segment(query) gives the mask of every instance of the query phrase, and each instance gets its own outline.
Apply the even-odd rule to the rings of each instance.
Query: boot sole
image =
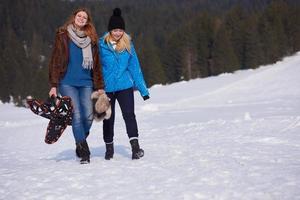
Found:
[[[106,157],[105,155],[105,160],[109,160],[113,158],[113,156]]]
[[[88,160],[83,160],[85,161],[80,161],[80,164],[89,164],[91,162]]]

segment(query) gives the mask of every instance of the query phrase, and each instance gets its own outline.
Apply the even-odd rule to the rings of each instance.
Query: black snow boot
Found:
[[[76,147],[76,151],[75,149],[76,155],[79,159],[80,157],[79,152],[79,148],[77,144]]]
[[[108,143],[110,144],[106,144],[106,148],[105,157],[106,160],[110,160],[112,157],[113,159],[114,149],[113,143]]]
[[[90,132],[89,131],[85,133],[86,138],[89,136]]]
[[[76,155],[79,159],[80,158],[79,151],[79,149],[77,145],[76,146],[76,151],[75,149]],[[85,132],[86,139],[88,137],[89,133],[88,131],[86,134]]]
[[[133,139],[131,140],[130,141],[130,142],[132,150],[132,159],[138,159],[144,156],[144,150],[140,148],[139,144],[138,139]]]
[[[83,141],[79,143],[76,143],[76,155],[78,152],[78,157],[81,158],[80,163],[82,164],[86,164],[90,163],[90,151],[87,143],[86,140]]]

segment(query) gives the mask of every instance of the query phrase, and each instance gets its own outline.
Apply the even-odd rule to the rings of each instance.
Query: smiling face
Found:
[[[112,38],[114,41],[118,41],[123,35],[124,34],[124,30],[120,29],[114,29],[110,32],[112,37]]]
[[[79,11],[75,16],[74,21],[74,25],[77,26],[75,27],[80,29],[83,28],[87,23],[88,19],[88,15],[87,13],[83,11]]]

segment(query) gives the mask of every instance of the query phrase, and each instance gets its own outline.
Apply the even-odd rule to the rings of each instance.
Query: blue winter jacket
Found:
[[[99,47],[100,51],[99,52],[101,60],[103,77],[105,85],[105,92],[114,92],[130,88],[132,87],[138,89],[142,97],[149,95],[149,93],[145,83],[139,62],[137,55],[134,48],[133,44],[131,43],[130,53],[126,50],[119,52],[115,51],[111,45],[106,43],[104,39],[106,34],[101,38],[99,40]]]

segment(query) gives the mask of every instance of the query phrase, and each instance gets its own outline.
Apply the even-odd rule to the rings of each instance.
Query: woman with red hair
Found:
[[[93,109],[91,95],[94,90],[103,90],[103,82],[98,53],[97,39],[97,34],[90,14],[88,10],[84,8],[76,9],[63,26],[60,27],[56,33],[55,42],[49,66],[49,81],[51,88],[49,92],[49,96],[57,96],[59,92],[63,96],[69,96],[72,100],[74,112],[73,111],[72,128],[76,146],[76,155],[81,158],[80,163],[82,164],[90,162],[90,151],[86,140],[93,121]]]

